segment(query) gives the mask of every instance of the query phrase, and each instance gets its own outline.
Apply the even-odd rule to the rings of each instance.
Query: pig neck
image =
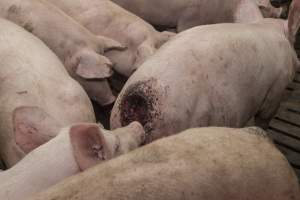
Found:
[[[36,193],[53,185],[65,178],[79,172],[78,166],[74,158],[72,148],[69,137],[69,133],[63,132],[55,138],[46,143],[30,153],[22,160],[16,165],[12,168],[0,174],[1,181],[0,185],[0,199],[21,199]],[[5,197],[2,195],[3,191],[5,191]]]

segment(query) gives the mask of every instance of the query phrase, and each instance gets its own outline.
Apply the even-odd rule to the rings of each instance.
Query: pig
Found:
[[[121,49],[124,47],[114,40],[101,36],[95,36],[82,26],[53,5],[44,0],[0,0],[0,17],[5,18],[21,26],[25,29],[41,39],[61,60],[72,77],[78,81],[84,88],[90,97],[101,105],[111,104],[115,99],[109,86],[106,79],[112,75],[112,63],[105,57],[100,54],[115,49]]]
[[[118,41],[128,48],[123,51],[110,51],[104,54],[106,56],[115,64],[114,69],[120,74],[128,77],[150,56],[175,33],[168,32],[158,32],[149,24],[140,18],[134,15],[108,0],[84,0],[49,0],[47,1],[55,5],[84,26],[94,34],[106,36],[114,39]]]
[[[192,200],[220,200],[237,199],[274,200],[294,200],[300,198],[298,181],[295,174],[285,158],[268,138],[261,129],[251,127],[243,129],[217,128],[200,128],[188,130],[180,134],[159,140],[114,159],[104,163],[84,172],[79,176],[71,177],[30,199],[31,200],[120,200],[181,200],[185,199]]]
[[[270,0],[255,0],[255,1],[259,8],[265,18],[279,18],[285,15],[286,9],[287,8],[281,7],[276,8],[271,5]]]
[[[194,26],[228,22],[251,22],[256,21],[262,18],[262,15],[256,3],[252,0],[177,0],[150,0],[152,1],[144,0],[111,0],[126,9],[134,13],[152,24],[161,26],[172,27],[176,27],[178,32],[188,29]]]
[[[179,34],[169,41],[141,66],[128,80],[118,97],[112,111],[110,123],[112,129],[126,125],[132,121],[138,121],[146,128],[146,143],[189,128],[209,126],[244,127],[253,116],[258,127],[266,128],[278,108],[286,87],[292,80],[300,62],[292,45],[295,36],[300,24],[300,0],[294,0],[294,4],[289,16],[289,20],[273,19],[263,19],[256,23],[247,24],[235,23],[208,25],[193,28]]]
[[[11,167],[32,150],[55,136],[58,132],[59,128],[67,126],[77,122],[95,122],[94,112],[89,98],[84,90],[76,81],[71,78],[58,58],[43,42],[22,28],[4,19],[0,19],[0,120],[0,156],[8,167]]]
[[[0,173],[0,200],[15,200],[26,199],[41,191],[42,191],[64,179],[87,169],[97,164],[99,164],[115,156],[125,153],[138,147],[143,142],[144,134],[142,126],[138,123],[134,122],[127,127],[113,131],[113,132],[102,129],[96,124],[82,123],[75,124],[67,128],[63,128],[58,136],[47,143],[37,148],[31,152],[22,160],[13,167],[6,171]]]

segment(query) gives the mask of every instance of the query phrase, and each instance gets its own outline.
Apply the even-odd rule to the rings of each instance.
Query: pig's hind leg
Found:
[[[284,96],[286,87],[289,82],[286,77],[281,76],[276,79],[272,86],[269,90],[263,103],[261,107],[255,116],[255,125],[260,127],[264,129],[268,129],[269,123],[276,113]]]

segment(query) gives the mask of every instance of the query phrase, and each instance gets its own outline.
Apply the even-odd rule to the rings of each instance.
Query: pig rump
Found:
[[[147,134],[154,129],[153,124],[154,120],[159,120],[161,115],[160,108],[159,110],[160,104],[160,95],[157,89],[157,81],[153,79],[149,79],[149,80],[137,82],[137,83],[130,86],[123,94],[123,98],[121,98],[121,102],[118,103],[120,114],[120,121],[122,126],[126,126],[133,121],[137,121],[141,123],[145,130]]]

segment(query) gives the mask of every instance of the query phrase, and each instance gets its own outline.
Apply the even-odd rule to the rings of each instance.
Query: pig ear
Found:
[[[13,112],[13,117],[14,135],[16,143],[26,154],[36,148],[45,143],[57,135],[60,126],[53,118],[41,109],[37,107],[29,107],[25,106],[16,108]]]
[[[111,76],[113,72],[112,69],[112,64],[109,59],[93,51],[86,51],[88,50],[80,52],[77,56],[78,61],[79,60],[76,70],[76,74],[82,78],[87,79],[102,79],[107,78]]]
[[[98,42],[99,42],[100,50],[101,48],[103,52],[105,52],[113,50],[117,50],[121,51],[126,49],[126,47],[117,41],[110,38],[105,37],[101,36],[97,36]]]
[[[98,125],[94,124],[79,124],[71,127],[70,130],[70,139],[74,152],[74,156],[79,167],[82,171],[93,166],[102,161],[110,159],[112,155],[108,148],[105,138]]]
[[[288,31],[290,35],[294,38],[296,35],[300,26],[300,0],[293,0],[290,6],[290,9],[288,19]]]

